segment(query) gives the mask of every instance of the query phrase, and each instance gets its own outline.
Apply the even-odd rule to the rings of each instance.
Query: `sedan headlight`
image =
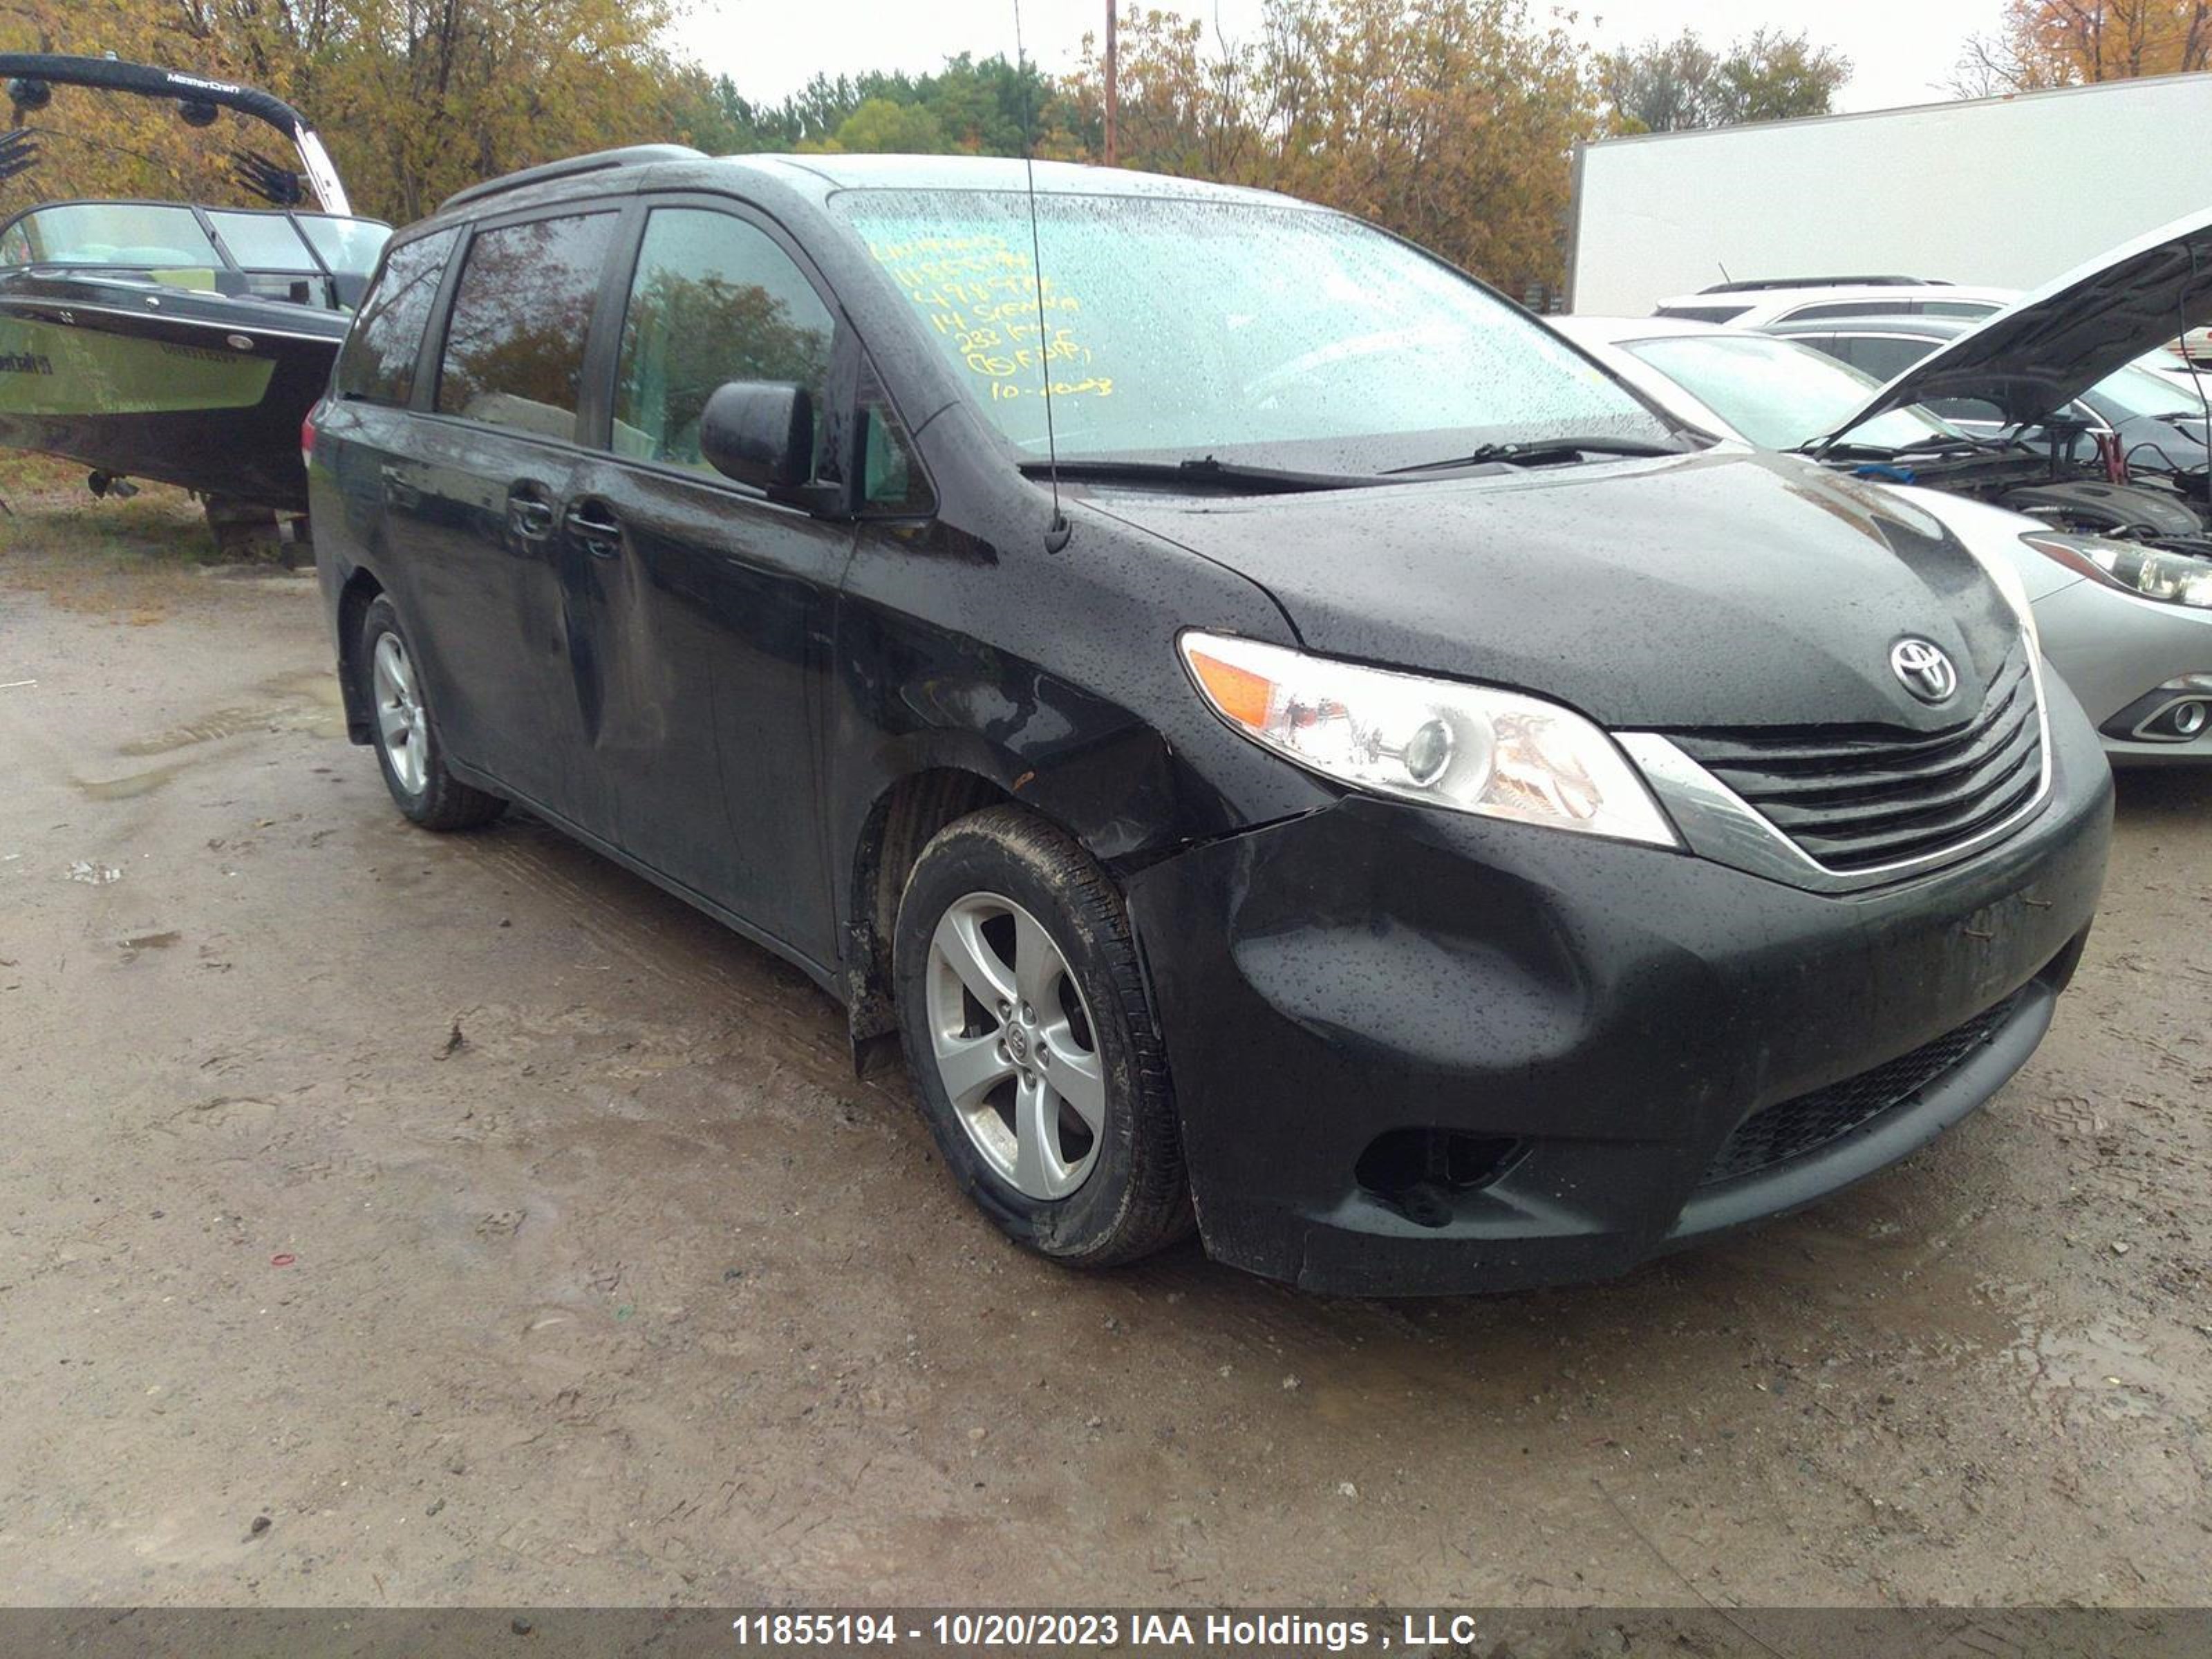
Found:
[[[2081,574],[2140,597],[2212,611],[2212,562],[2132,542],[2054,532],[2024,533],[2022,542]]]
[[[1585,718],[1556,704],[1502,690],[1370,668],[1235,637],[1189,631],[1181,637],[1182,654],[1196,684],[1213,710],[1241,734],[1310,769],[1366,792],[1480,815],[1668,847],[1680,842],[1638,774],[1608,736]]]

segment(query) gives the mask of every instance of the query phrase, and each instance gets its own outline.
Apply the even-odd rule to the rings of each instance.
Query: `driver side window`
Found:
[[[623,323],[613,411],[612,447],[620,456],[711,471],[700,454],[699,424],[706,403],[715,389],[732,380],[792,382],[805,386],[814,398],[817,475],[831,425],[826,392],[835,320],[795,263],[765,233],[733,216],[706,209],[655,209],[647,222]]]

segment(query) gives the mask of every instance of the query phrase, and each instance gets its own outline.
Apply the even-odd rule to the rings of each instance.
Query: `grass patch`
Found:
[[[222,562],[200,507],[185,491],[148,483],[131,500],[94,498],[84,486],[84,469],[40,457],[0,453],[0,581],[32,589],[62,608],[105,614],[138,626],[158,622],[198,588],[205,567]]]
[[[8,504],[0,516],[0,551],[9,556],[64,556],[113,560],[166,560],[202,564],[216,562],[216,548],[199,504],[184,491],[157,484],[144,484],[131,499],[96,498],[85,488],[82,470],[41,458],[16,455],[0,462],[0,499]]]

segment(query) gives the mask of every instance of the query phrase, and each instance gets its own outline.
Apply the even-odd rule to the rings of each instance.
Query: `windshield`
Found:
[[[210,210],[210,223],[240,268],[251,270],[313,272],[318,268],[307,246],[283,214],[243,211]]]
[[[2106,377],[2093,388],[2093,396],[2118,407],[2123,416],[2183,416],[2202,420],[2205,415],[2204,403],[2193,385],[2173,375],[2131,364]]]
[[[300,213],[294,221],[331,271],[342,275],[368,276],[374,270],[380,254],[392,234],[390,227],[380,222]]]
[[[1765,336],[1717,333],[1674,336],[1620,342],[1621,347],[1677,383],[1758,446],[1778,449],[1796,449],[1826,436],[1871,398],[1878,384],[1863,374],[1813,349]],[[1954,429],[1917,408],[1890,411],[1852,430],[1852,444],[1893,449],[1932,436],[1952,435]]]
[[[94,203],[56,205],[27,212],[0,237],[0,264],[70,264],[149,269],[222,268],[224,263],[190,209],[173,205],[137,203]]]
[[[0,233],[0,264],[77,264],[138,270],[223,270],[229,264],[210,240],[195,210],[180,204],[149,203],[76,203],[30,210]],[[319,271],[315,255],[336,275],[368,276],[392,231],[378,222],[270,210],[208,209],[207,217],[239,268],[249,271],[315,275]]]
[[[1648,407],[1522,313],[1435,260],[1354,221],[1319,210],[1212,200],[1049,195],[1037,198],[1042,284],[1032,259],[1028,199],[1011,192],[848,191],[836,204],[989,419],[1020,450],[1042,457],[1048,447],[1042,372],[1049,370],[1057,448],[1061,459],[1218,457],[1248,463],[1367,472],[1458,456],[1494,441],[1526,444],[1568,435],[1668,443],[1671,431]]]

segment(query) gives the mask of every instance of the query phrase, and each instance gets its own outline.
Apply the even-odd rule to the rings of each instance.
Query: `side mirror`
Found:
[[[702,456],[717,471],[734,481],[767,491],[787,491],[806,484],[813,471],[814,416],[810,392],[794,383],[734,380],[720,386],[709,398],[702,414],[699,434]]]

